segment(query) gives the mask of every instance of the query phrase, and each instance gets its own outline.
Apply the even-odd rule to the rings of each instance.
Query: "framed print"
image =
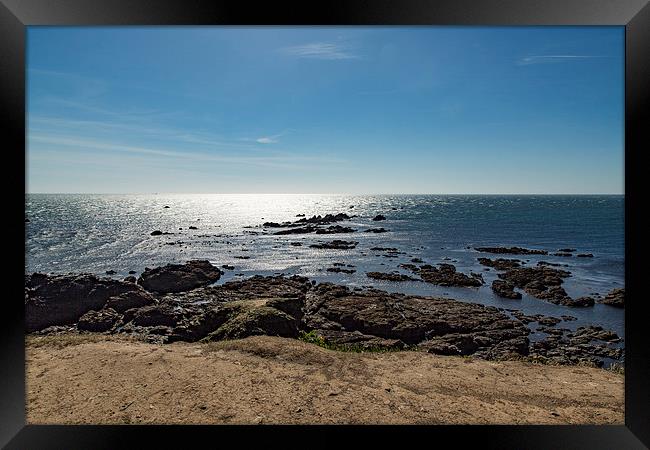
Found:
[[[462,1],[350,2],[330,4],[203,2],[1,1],[2,97],[10,168],[5,174],[11,193],[13,231],[23,217],[24,245],[13,252],[25,260],[21,275],[8,261],[2,360],[2,444],[10,448],[114,448],[120,445],[181,445],[189,434],[203,439],[248,438],[279,433],[309,439],[312,432],[339,439],[351,431],[378,437],[441,438],[495,448],[643,448],[648,445],[648,341],[645,334],[646,307],[639,287],[640,247],[637,237],[645,206],[636,183],[643,179],[641,156],[647,144],[648,40],[650,9],[645,1]]]

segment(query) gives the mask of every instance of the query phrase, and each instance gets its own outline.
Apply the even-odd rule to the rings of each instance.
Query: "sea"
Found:
[[[496,297],[489,286],[498,273],[478,264],[477,257],[523,259],[530,268],[540,261],[569,265],[560,268],[572,272],[562,285],[571,297],[605,295],[614,288],[624,287],[624,195],[427,195],[169,194],[126,195],[90,194],[27,194],[25,206],[25,228],[26,272],[56,273],[85,272],[106,276],[106,271],[115,271],[114,278],[123,278],[131,271],[142,272],[144,268],[205,258],[216,266],[231,265],[217,284],[254,275],[298,274],[320,282],[328,281],[353,287],[373,287],[393,292],[442,297],[550,316],[572,315],[578,319],[557,326],[573,329],[579,326],[600,325],[624,337],[624,310],[596,303],[595,307],[573,308],[557,305],[524,294],[520,301]],[[409,273],[398,266],[418,257],[428,264],[449,263],[455,265],[458,271],[481,273],[486,283],[480,288],[450,288],[417,281],[395,282],[374,280],[365,275],[371,271]],[[272,234],[276,229],[262,227],[263,222],[280,222],[329,213],[346,213],[353,218],[337,224],[354,228],[354,233],[322,235],[311,234],[279,236]],[[563,248],[576,248],[573,257],[545,255],[498,255],[478,252],[474,247],[515,246],[546,250],[551,254]],[[356,248],[348,250],[310,249],[309,244],[334,239],[359,242]],[[327,272],[334,263],[351,265],[356,272],[352,274]],[[386,252],[372,251],[372,247],[389,247],[398,249],[397,257],[385,257]],[[532,328],[531,341],[547,336]],[[384,233],[368,233],[363,230],[380,227],[389,231]],[[592,258],[577,258],[576,253],[592,253]],[[382,221],[371,220],[379,213],[387,218]],[[151,236],[155,229],[169,234]]]

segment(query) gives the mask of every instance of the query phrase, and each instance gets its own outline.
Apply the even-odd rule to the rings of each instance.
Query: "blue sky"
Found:
[[[27,54],[27,192],[149,193],[153,192],[216,193],[624,193],[624,29],[620,27],[250,27],[28,27]]]

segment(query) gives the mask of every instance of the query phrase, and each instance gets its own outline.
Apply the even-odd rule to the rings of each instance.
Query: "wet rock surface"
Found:
[[[364,231],[367,233],[384,233],[389,231],[382,227],[380,228],[370,228]]]
[[[200,286],[177,292],[146,291],[139,285],[82,274],[53,276],[33,274],[26,277],[26,319],[31,326],[28,331],[53,334],[71,331],[136,334],[154,342],[236,339],[254,335],[271,335],[297,338],[303,333],[310,333],[330,345],[356,348],[394,350],[408,348],[446,355],[471,355],[488,359],[507,359],[531,356],[566,364],[622,357],[622,349],[610,347],[621,340],[616,334],[598,327],[582,327],[571,333],[565,329],[553,328],[561,319],[542,315],[528,316],[514,310],[512,318],[497,308],[449,299],[391,293],[375,289],[351,288],[330,283],[317,283],[300,276],[257,276],[213,286]],[[176,278],[175,286],[184,285],[188,271],[166,266],[148,272],[164,270],[167,276]],[[529,343],[530,330],[525,325],[537,321],[540,330],[549,335],[545,340]],[[458,276],[453,266],[442,264],[435,270],[447,273],[446,278]],[[416,273],[431,271],[433,267],[411,265]],[[459,274],[475,283],[482,283],[476,277]],[[345,264],[335,263],[335,268],[344,270]],[[66,314],[43,314],[66,310]],[[203,262],[197,266],[210,270]],[[43,321],[43,316],[52,317],[48,322]],[[71,305],[84,305],[75,310]]]
[[[603,298],[599,300],[599,302],[607,305],[620,308],[624,308],[625,302],[625,288],[618,288],[620,289],[615,289],[610,292]]]
[[[572,307],[578,307],[593,306],[594,302],[593,298],[589,297],[581,297],[577,299],[572,299],[566,292],[562,286],[564,278],[571,276],[570,272],[545,266],[539,266],[535,267],[524,267],[512,269],[498,274],[498,277],[518,288],[520,288],[530,295],[540,299],[546,300],[552,303]]]
[[[522,297],[521,293],[514,291],[514,286],[513,284],[503,280],[493,280],[491,287],[494,293],[501,297],[505,298],[514,299],[521,299]]]
[[[483,285],[484,281],[481,275],[473,273],[469,275],[456,271],[456,267],[453,264],[441,263],[436,267],[428,264],[422,265],[418,267],[412,264],[402,264],[399,266],[418,274],[421,278],[425,282],[442,286],[473,287],[479,287]]]
[[[414,346],[433,353],[446,354],[475,354],[480,352],[484,356],[496,356],[514,352],[521,355],[527,352],[527,336],[530,331],[517,321],[510,319],[495,308],[447,299],[409,296],[370,289],[359,291],[328,283],[321,283],[307,293],[305,307],[305,325],[307,329],[323,333],[323,331],[354,332],[383,339],[398,340],[407,345]]]
[[[479,263],[482,265],[494,268],[501,271],[508,270],[520,267],[522,263],[520,260],[514,259],[509,259],[499,258],[494,260],[487,258],[478,258]]]
[[[546,255],[549,253],[544,250],[521,248],[523,247],[512,246],[514,247],[475,247],[475,250],[482,252],[488,253],[503,254],[528,255]]]
[[[329,272],[337,273],[341,273],[352,274],[356,272],[356,270],[354,269],[347,269],[340,267],[332,267],[325,269]]]
[[[387,273],[385,272],[379,272],[373,271],[375,272],[367,272],[366,275],[367,277],[379,280],[400,282],[403,281],[420,281],[420,280],[407,275],[396,272]]]
[[[336,240],[328,242],[323,242],[312,244],[308,247],[320,249],[329,249],[344,250],[353,249],[357,246],[358,242],[352,241]]]
[[[53,276],[37,273],[26,276],[25,283],[25,318],[26,328],[28,332],[40,330],[53,325],[66,325],[76,323],[82,315],[91,310],[99,310],[103,308],[109,298],[128,292],[142,290],[138,286],[132,283],[105,278],[99,278],[95,275],[87,274],[55,275]]]
[[[83,331],[98,332],[104,332],[109,330],[120,320],[121,315],[111,308],[106,308],[98,311],[91,310],[80,317],[77,326],[78,329]]]
[[[605,330],[599,326],[590,326],[588,327],[580,327],[574,332],[569,332],[565,329],[545,329],[544,332],[550,335],[545,339],[532,343],[530,347],[530,359],[549,363],[569,365],[586,364],[600,367],[604,365],[603,358],[618,360],[622,358],[624,353],[623,349],[613,345],[622,340],[613,331]]]
[[[150,292],[168,293],[166,292],[180,292],[209,284],[218,281],[222,273],[219,269],[206,260],[193,260],[183,264],[171,264],[153,269],[144,268],[145,270],[138,279],[138,284]]]

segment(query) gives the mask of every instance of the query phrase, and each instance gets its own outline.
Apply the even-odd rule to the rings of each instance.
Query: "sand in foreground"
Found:
[[[368,353],[345,353],[328,350],[292,339],[262,336],[210,344],[182,343],[153,345],[117,336],[67,336],[31,337],[27,338],[27,422],[31,424],[121,424],[125,423],[242,424],[258,423],[451,424],[624,424],[624,376],[596,368],[546,366],[514,361],[494,362],[468,358],[439,356],[418,352]]]

